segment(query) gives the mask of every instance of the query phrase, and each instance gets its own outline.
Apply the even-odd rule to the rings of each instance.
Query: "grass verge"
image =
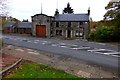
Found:
[[[71,74],[69,74],[61,70],[57,70],[51,67],[40,64],[33,63],[33,62],[26,61],[24,62],[23,63],[23,64],[19,66],[19,68],[18,69],[13,72],[15,73],[12,73],[6,76],[5,78],[80,78],[78,79],[82,80],[84,79]]]

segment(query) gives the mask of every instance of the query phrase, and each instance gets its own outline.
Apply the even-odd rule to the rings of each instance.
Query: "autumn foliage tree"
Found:
[[[103,20],[99,22],[97,22],[97,26],[98,24],[101,25],[98,23],[102,23],[102,26],[99,28],[95,30],[97,31],[91,32],[90,37],[91,40],[100,41],[106,41],[104,42],[113,41],[118,41],[116,42],[120,41],[120,0],[117,0],[113,2],[113,0],[111,0],[105,8],[107,11],[104,16],[104,20]]]
[[[105,8],[107,11],[105,15],[104,14],[104,19],[107,20],[111,20],[112,24],[113,22],[114,28],[114,39],[117,39],[115,40],[120,41],[120,34],[119,36],[120,32],[120,1],[118,0],[117,2],[117,0],[113,2],[112,0],[111,0]]]

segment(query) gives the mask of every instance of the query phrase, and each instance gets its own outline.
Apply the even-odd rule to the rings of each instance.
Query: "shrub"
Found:
[[[95,32],[91,32],[90,35],[90,40],[99,41],[110,41],[114,40],[114,31],[113,27],[100,27],[102,28],[98,28]]]

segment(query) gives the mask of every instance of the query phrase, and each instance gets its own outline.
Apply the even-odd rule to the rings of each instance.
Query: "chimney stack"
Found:
[[[90,15],[90,6],[88,9],[88,15]]]

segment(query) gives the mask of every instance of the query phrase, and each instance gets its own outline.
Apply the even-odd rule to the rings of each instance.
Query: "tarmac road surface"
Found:
[[[28,37],[24,37],[9,35],[3,35],[2,37],[4,41],[4,43],[9,44],[10,44],[18,46],[30,48],[44,51],[51,52],[55,54],[65,55],[76,58],[81,60],[88,61],[88,62],[96,64],[110,68],[118,69],[120,67],[119,65],[119,61],[120,55],[119,48],[120,46],[116,45],[112,45],[103,43],[97,43],[85,41],[75,40],[67,40],[51,39],[44,38]]]

